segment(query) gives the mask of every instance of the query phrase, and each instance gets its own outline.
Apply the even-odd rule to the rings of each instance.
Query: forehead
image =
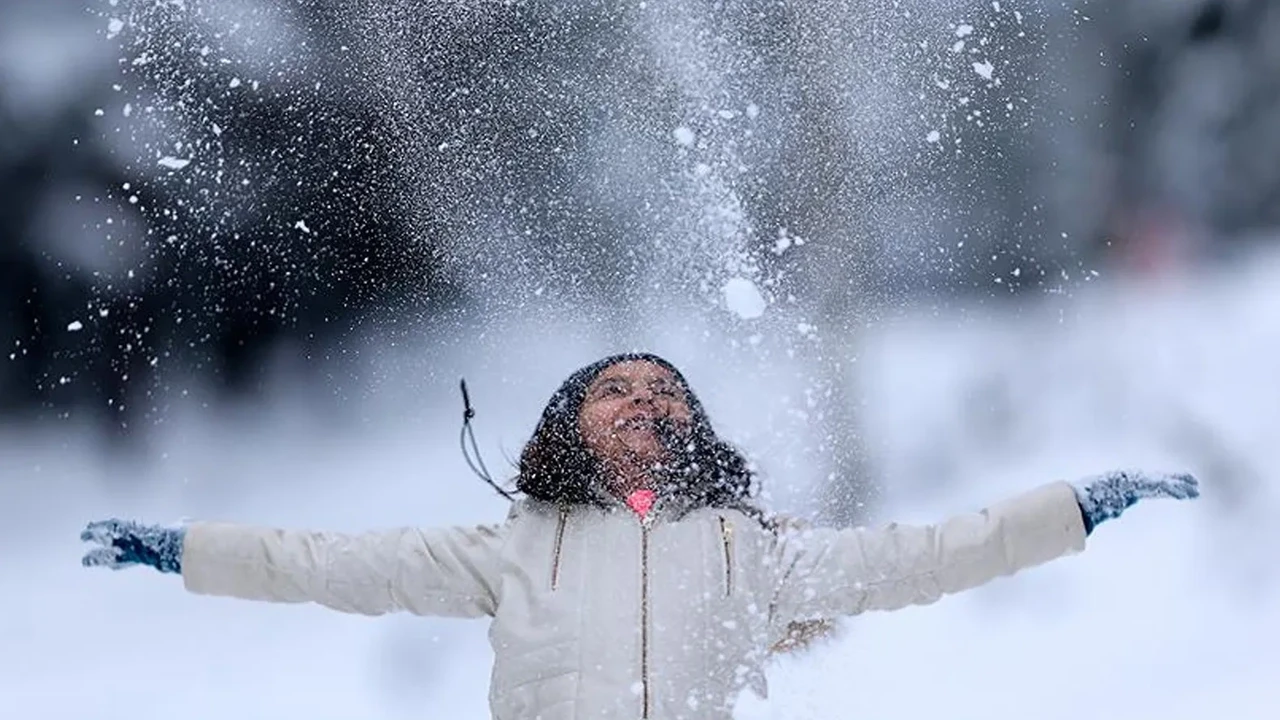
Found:
[[[652,362],[643,360],[621,362],[608,367],[599,374],[591,384],[594,385],[611,380],[624,380],[634,383],[645,383],[659,380],[676,383],[677,381],[673,373],[661,366]]]

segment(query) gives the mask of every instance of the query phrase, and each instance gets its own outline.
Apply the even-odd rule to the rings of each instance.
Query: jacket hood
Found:
[[[553,503],[607,505],[618,502],[604,488],[600,464],[587,448],[581,437],[578,421],[588,387],[606,369],[621,362],[646,361],[667,369],[685,393],[692,418],[691,442],[685,470],[670,487],[663,490],[663,504],[667,512],[678,515],[697,507],[708,506],[735,507],[758,515],[751,505],[753,475],[744,457],[729,444],[717,437],[707,413],[683,374],[668,360],[649,352],[628,352],[608,356],[576,370],[558,388],[547,403],[531,439],[522,452],[517,489],[529,497]]]

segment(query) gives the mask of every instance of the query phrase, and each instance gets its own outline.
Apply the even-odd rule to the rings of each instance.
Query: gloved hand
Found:
[[[1072,484],[1083,515],[1086,533],[1090,533],[1100,523],[1120,516],[1122,512],[1142,498],[1158,498],[1191,499],[1199,496],[1198,482],[1192,475],[1185,473],[1149,473],[1131,470],[1119,470],[1085,478]]]
[[[185,528],[143,525],[136,522],[110,519],[90,523],[81,534],[81,541],[97,543],[102,546],[91,550],[83,557],[82,564],[86,567],[100,566],[118,569],[140,564],[150,566],[165,573],[180,573]]]

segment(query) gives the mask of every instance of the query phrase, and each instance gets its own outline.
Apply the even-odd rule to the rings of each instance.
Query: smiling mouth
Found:
[[[614,424],[614,432],[621,434],[629,434],[642,432],[665,444],[687,436],[688,428],[684,423],[665,415],[654,417],[643,415],[638,415],[618,420]]]
[[[656,425],[656,419],[644,416],[637,416],[630,418],[622,419],[614,423],[617,429],[635,430],[654,430]]]

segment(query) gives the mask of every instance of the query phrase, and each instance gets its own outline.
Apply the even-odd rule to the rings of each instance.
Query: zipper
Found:
[[[551,588],[554,592],[558,587],[560,572],[563,543],[563,539],[567,523],[568,507],[561,507],[559,511],[559,516],[554,544],[552,569],[551,574]]]
[[[651,704],[651,693],[649,673],[650,658],[649,617],[649,538],[651,521],[649,516],[641,520],[642,545],[641,554],[641,655],[642,719],[650,718]]]
[[[720,516],[719,519],[724,558],[725,576],[725,597],[731,597],[733,589],[733,527],[729,520],[724,516]]]

